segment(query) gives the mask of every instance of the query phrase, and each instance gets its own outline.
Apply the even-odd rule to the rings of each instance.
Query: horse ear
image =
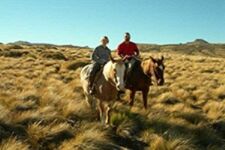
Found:
[[[151,56],[150,57],[150,58],[155,64],[156,60]]]
[[[161,56],[161,60],[163,61],[164,60],[164,56]]]
[[[110,59],[114,64],[115,61],[113,57],[111,56],[110,55]]]

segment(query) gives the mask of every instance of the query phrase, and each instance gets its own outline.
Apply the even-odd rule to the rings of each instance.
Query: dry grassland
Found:
[[[112,127],[105,127],[97,120],[96,113],[92,112],[85,102],[79,79],[80,67],[90,62],[89,61],[90,50],[85,48],[75,48],[47,46],[26,46],[0,45],[0,150],[17,150],[38,149],[43,150],[48,149],[71,150],[75,149],[86,150],[132,149],[137,150],[147,149],[154,150],[225,150],[225,63],[224,58],[186,55],[166,52],[162,53],[150,52],[143,52],[141,57],[164,55],[166,68],[165,73],[165,85],[160,87],[152,86],[149,94],[148,105],[148,110],[144,110],[140,94],[137,94],[134,105],[131,109],[128,104],[128,100],[126,95],[122,98],[123,100],[115,103],[111,121]]]

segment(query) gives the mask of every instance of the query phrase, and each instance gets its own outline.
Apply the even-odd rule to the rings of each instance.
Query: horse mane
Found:
[[[126,78],[126,85],[127,83],[126,87],[129,88],[133,88],[133,85],[138,85],[142,84],[142,80],[145,83],[151,83],[151,78],[149,78],[149,73],[144,71],[145,70],[147,71],[148,65],[147,67],[147,62],[145,61],[140,60],[142,59],[136,59],[135,63],[133,64],[132,68],[128,73],[127,71]],[[139,80],[141,80],[141,83],[139,83]],[[146,69],[144,69],[145,67]],[[144,68],[143,67],[144,65]]]
[[[141,66],[143,70],[143,72],[147,75],[151,74],[152,70],[152,69],[154,65],[153,60],[152,62],[151,58],[147,59],[146,59],[141,62]]]
[[[112,68],[112,65],[113,63],[122,64],[120,65],[124,64],[123,60],[119,58],[117,58],[113,59],[115,58],[111,59],[107,64],[106,62],[106,66],[105,64],[103,68],[103,73],[106,78],[112,78],[114,76],[112,70],[113,72]]]

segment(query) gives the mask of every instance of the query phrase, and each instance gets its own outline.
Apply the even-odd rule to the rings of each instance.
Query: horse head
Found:
[[[124,91],[125,89],[125,84],[124,79],[126,68],[124,62],[121,60],[116,60],[111,57],[110,61],[104,66],[103,75],[104,73],[105,78],[112,82],[119,91]]]
[[[164,83],[164,73],[165,67],[164,62],[164,58],[162,55],[161,58],[158,58],[156,59],[150,56],[150,58],[153,63],[152,68],[153,66],[152,72],[156,79],[157,83],[157,85],[163,85]]]

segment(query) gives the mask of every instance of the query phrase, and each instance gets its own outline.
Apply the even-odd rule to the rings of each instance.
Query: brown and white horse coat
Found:
[[[111,59],[103,68],[103,69],[99,74],[95,83],[95,91],[96,91],[94,96],[90,95],[88,91],[89,87],[88,86],[88,79],[87,77],[89,65],[86,66],[82,69],[80,74],[81,82],[84,92],[86,100],[93,110],[98,109],[101,121],[107,124],[109,121],[109,115],[110,107],[115,101],[119,90],[124,90],[125,86],[124,80],[125,70],[125,65],[123,61],[121,60],[117,60]]]

